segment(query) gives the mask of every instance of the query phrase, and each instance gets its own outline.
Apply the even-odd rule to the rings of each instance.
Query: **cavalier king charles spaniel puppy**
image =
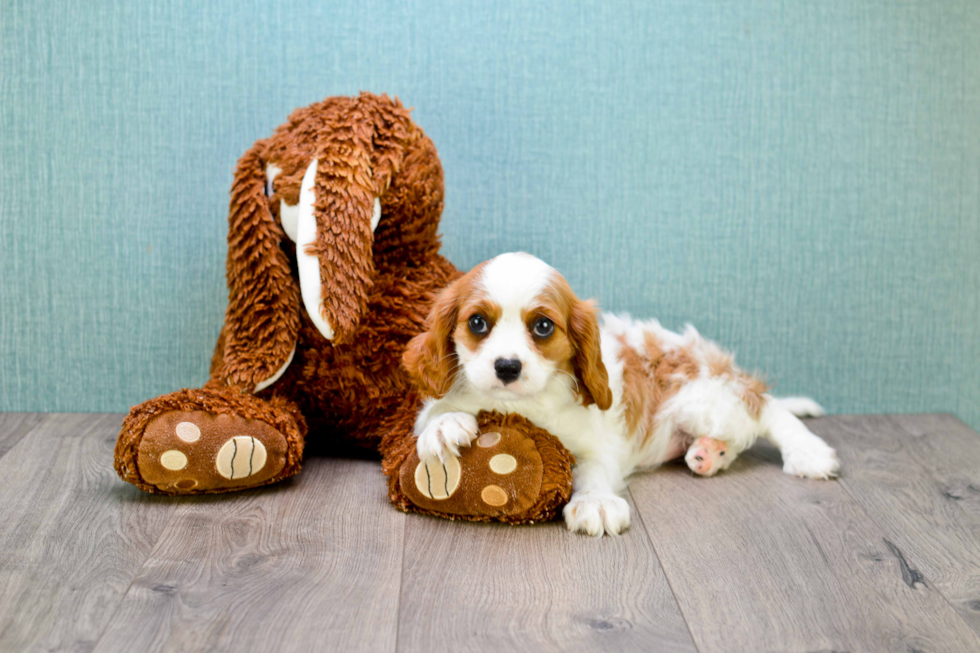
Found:
[[[834,451],[796,417],[824,414],[819,405],[806,398],[773,398],[764,382],[734,366],[732,356],[688,325],[682,335],[665,329],[656,320],[640,321],[608,314],[601,317],[592,302],[578,299],[562,275],[544,262],[526,253],[509,253],[479,265],[444,290],[431,309],[425,332],[412,339],[402,359],[405,367],[427,399],[415,423],[418,453],[423,460],[458,455],[460,446],[468,446],[478,435],[476,416],[481,410],[518,413],[557,437],[575,457],[572,497],[562,512],[568,529],[596,536],[619,533],[630,526],[630,505],[619,495],[629,474],[682,456],[693,473],[709,477],[726,468],[761,435],[780,449],[786,474],[825,479],[836,475],[840,467]]]

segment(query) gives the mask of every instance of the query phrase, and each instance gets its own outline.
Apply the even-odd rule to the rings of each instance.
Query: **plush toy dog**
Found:
[[[557,440],[518,416],[480,415],[481,437],[457,459],[421,462],[416,455],[412,426],[421,402],[399,363],[408,342],[421,332],[434,295],[460,274],[439,252],[438,223],[443,205],[443,175],[435,147],[397,100],[365,93],[355,98],[332,98],[293,113],[271,138],[256,142],[239,161],[231,191],[227,267],[229,305],[211,365],[210,378],[202,389],[186,389],[135,405],[123,423],[115,451],[115,468],[123,479],[150,493],[181,494],[228,492],[276,482],[299,472],[305,438],[339,444],[344,440],[379,448],[392,502],[401,509],[463,519],[526,522],[552,518],[571,493],[571,457]]]

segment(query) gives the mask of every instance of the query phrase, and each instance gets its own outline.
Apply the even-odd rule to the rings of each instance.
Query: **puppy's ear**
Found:
[[[592,301],[575,300],[571,305],[568,326],[568,333],[575,349],[573,363],[579,382],[578,391],[585,407],[594,403],[602,410],[608,410],[612,404],[612,395],[608,381],[608,374],[601,357],[600,340],[600,332],[598,322],[598,311]]]
[[[426,331],[416,336],[410,341],[402,358],[402,364],[416,386],[424,395],[440,399],[451,389],[458,362],[453,341],[453,333],[457,323],[462,280],[458,280],[441,292],[435,301],[426,320]]]

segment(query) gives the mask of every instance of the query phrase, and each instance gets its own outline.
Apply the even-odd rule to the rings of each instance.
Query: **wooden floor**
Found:
[[[836,482],[806,481],[782,475],[775,450],[759,446],[719,477],[704,480],[675,465],[633,479],[628,497],[634,508],[632,529],[625,536],[596,539],[568,534],[560,523],[515,527],[454,522],[399,513],[388,504],[378,461],[310,457],[301,476],[272,488],[230,495],[179,499],[146,495],[118,480],[110,466],[121,415],[0,415],[0,651],[425,651],[980,651],[980,436],[951,416],[835,417],[811,421],[811,427],[837,448],[845,467]]]

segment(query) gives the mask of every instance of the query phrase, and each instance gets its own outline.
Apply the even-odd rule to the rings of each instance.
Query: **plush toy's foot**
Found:
[[[574,459],[556,438],[517,415],[502,416],[496,413],[481,413],[479,420],[480,434],[469,448],[461,448],[459,458],[449,457],[443,462],[436,458],[420,460],[411,437],[404,443],[411,449],[389,483],[392,501],[402,509],[456,519],[529,523],[554,519],[571,494],[571,469]]]
[[[149,492],[176,494],[212,493],[239,490],[275,482],[299,472],[302,453],[304,423],[292,405],[282,400],[264,401],[229,388],[217,390],[184,390],[157,398],[134,407],[125,421],[116,446],[115,463],[117,471],[123,479]]]

